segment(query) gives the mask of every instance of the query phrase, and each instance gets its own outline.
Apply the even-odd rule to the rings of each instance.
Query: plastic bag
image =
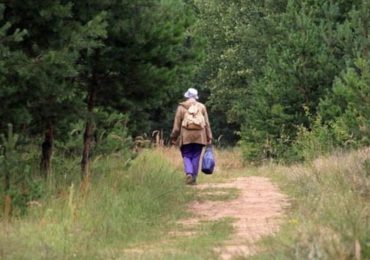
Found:
[[[206,174],[212,174],[214,170],[215,165],[215,161],[213,151],[212,146],[208,146],[206,149],[202,159],[202,164],[201,171]]]

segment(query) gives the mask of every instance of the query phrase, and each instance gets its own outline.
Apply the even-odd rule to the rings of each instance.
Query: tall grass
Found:
[[[300,165],[289,167],[272,166],[260,169],[261,173],[266,174],[278,180],[291,197],[293,206],[286,222],[279,233],[275,236],[265,240],[264,244],[267,253],[259,255],[256,259],[370,259],[370,166],[370,150],[367,149],[347,154],[338,154],[319,158],[305,165]]]
[[[143,151],[131,166],[125,169],[123,160],[112,156],[103,158],[95,162],[92,181],[85,193],[80,193],[77,183],[71,182],[69,186],[59,187],[58,195],[48,197],[45,201],[41,201],[36,205],[30,205],[28,216],[17,219],[13,219],[11,223],[2,222],[0,236],[0,259],[83,259],[87,258],[91,259],[114,258],[120,255],[121,250],[139,241],[149,241],[157,239],[173,225],[177,219],[184,214],[185,204],[189,198],[189,194],[183,182],[183,176],[176,171],[161,155],[148,151]]]

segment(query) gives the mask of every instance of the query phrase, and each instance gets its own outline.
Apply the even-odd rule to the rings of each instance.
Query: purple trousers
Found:
[[[192,143],[190,144],[182,145],[180,149],[183,158],[184,168],[185,174],[190,174],[194,177],[197,177],[199,168],[199,163],[202,150],[202,149],[204,145],[200,144]]]

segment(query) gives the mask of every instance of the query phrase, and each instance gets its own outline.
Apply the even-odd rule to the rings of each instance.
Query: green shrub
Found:
[[[313,124],[312,128],[310,130],[303,126],[298,127],[298,133],[297,138],[294,142],[291,149],[294,150],[297,155],[299,155],[299,159],[309,161],[319,157],[319,156],[327,154],[333,151],[335,146],[335,143],[332,130],[326,125],[322,124],[320,117],[317,117]]]
[[[126,126],[128,118],[127,116],[121,113],[108,111],[98,110],[94,118],[95,126],[91,152],[93,157],[104,155],[108,155],[119,152],[129,154],[132,147],[132,141]],[[80,121],[71,125],[71,130],[68,136],[63,140],[56,140],[55,143],[59,154],[63,154],[64,157],[76,157],[82,154],[83,144],[82,140],[85,126],[85,121]]]
[[[96,144],[93,153],[97,155],[109,155],[113,153],[119,152],[124,153],[130,153],[130,149],[132,148],[132,141],[128,133],[128,130],[126,126],[128,120],[127,116],[120,113],[114,112],[107,112],[99,111],[96,121],[97,126],[96,133]]]
[[[10,123],[8,126],[8,131],[7,135],[2,134],[0,141],[0,162],[1,182],[0,193],[2,198],[6,195],[11,197],[12,215],[15,216],[24,215],[27,211],[28,205],[27,207],[28,202],[37,199],[41,197],[44,189],[43,180],[33,171],[35,164],[35,153],[26,150],[24,146],[20,145],[21,141],[21,137],[17,134],[13,134],[13,128]],[[1,198],[0,206],[3,208],[3,201]],[[3,214],[2,210],[0,214]]]

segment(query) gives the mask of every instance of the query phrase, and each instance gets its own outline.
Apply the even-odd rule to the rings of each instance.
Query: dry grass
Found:
[[[167,147],[165,146],[157,146],[155,149],[157,150],[155,151],[163,155],[163,157],[167,159],[177,170],[181,170],[183,166],[182,157],[181,158],[181,153],[178,147],[174,146]]]
[[[215,172],[224,172],[232,170],[239,170],[243,169],[245,165],[244,166],[243,160],[241,156],[241,152],[236,148],[232,149],[219,149],[215,148],[214,151],[216,163],[216,167]],[[181,153],[178,147],[174,146],[169,147],[161,146],[157,146],[156,151],[163,155],[179,170],[182,170],[183,164]]]
[[[156,130],[152,132],[151,138],[148,138],[148,136],[138,136],[135,142],[137,149],[150,147],[154,148],[157,152],[161,154],[171,162],[177,170],[182,170],[183,163],[180,150],[178,146],[166,146],[164,141],[163,130]],[[215,172],[228,172],[231,170],[241,170],[245,168],[245,166],[240,149],[236,148],[228,149],[219,149],[215,146],[213,146],[216,163]]]
[[[217,166],[220,171],[236,170],[240,170],[244,168],[245,166],[241,155],[241,151],[239,149],[235,148],[233,149],[222,150],[216,149],[215,151],[215,155],[217,162]]]
[[[370,225],[368,220],[370,215],[370,208],[369,204],[370,194],[370,148],[361,150],[348,153],[339,152],[325,157],[321,157],[307,164],[288,167],[276,165],[268,165],[258,168],[256,173],[269,176],[279,182],[292,199],[293,206],[282,231],[275,237],[267,240],[266,247],[270,253],[256,258],[261,259],[270,259],[273,254],[275,259],[370,259]]]

